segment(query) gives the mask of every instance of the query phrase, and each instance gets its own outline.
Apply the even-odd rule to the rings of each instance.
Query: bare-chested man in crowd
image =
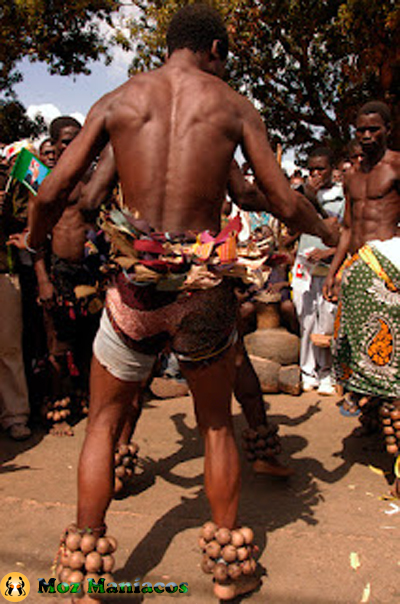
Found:
[[[208,6],[196,3],[179,11],[172,20],[167,33],[168,59],[165,66],[146,74],[138,74],[94,105],[81,132],[65,151],[52,174],[44,181],[36,201],[32,217],[29,244],[34,250],[40,248],[68,204],[69,194],[103,147],[110,141],[113,146],[126,214],[117,213],[111,232],[125,219],[124,229],[131,232],[131,256],[124,240],[125,270],[118,273],[107,294],[106,307],[95,342],[91,376],[91,395],[88,428],[79,463],[78,530],[89,528],[97,535],[105,532],[105,515],[113,494],[114,448],[128,408],[141,383],[150,373],[157,351],[168,342],[176,354],[193,395],[198,424],[205,441],[205,487],[215,525],[229,530],[221,532],[231,540],[230,529],[236,529],[240,484],[240,463],[232,427],[231,398],[234,377],[236,302],[233,279],[217,277],[222,265],[210,236],[218,234],[222,206],[233,156],[238,145],[242,147],[268,200],[268,209],[293,228],[317,234],[329,245],[336,245],[338,230],[334,220],[323,221],[307,200],[291,190],[274,157],[261,119],[253,105],[222,81],[228,49],[228,35],[220,16]],[[177,270],[185,271],[189,262],[188,276],[202,283],[204,289],[192,290],[187,286],[185,273],[180,273],[180,290],[157,289],[157,280],[144,287],[141,280],[169,263],[162,264],[164,255],[178,253],[179,249],[185,250]],[[221,568],[214,589],[216,596],[225,599],[254,590],[259,582],[249,561],[244,575],[235,568],[235,578],[227,576],[228,567]],[[197,264],[188,248],[200,233],[200,254],[206,259],[204,265]],[[229,232],[224,232],[217,244],[230,243]],[[176,283],[176,273],[170,272],[163,282]],[[114,244],[118,247],[125,232],[119,232]],[[252,542],[252,531],[244,532],[248,543]],[[244,536],[235,531],[237,542],[243,542]],[[209,525],[208,538],[214,531],[213,526]]]
[[[399,232],[400,210],[400,153],[387,149],[387,139],[390,132],[390,110],[384,103],[372,101],[364,105],[358,113],[356,124],[356,134],[362,153],[360,160],[345,177],[346,205],[344,227],[324,288],[324,295],[331,300],[336,300],[339,286],[341,291],[335,332],[334,353],[334,365],[336,376],[346,389],[348,411],[358,413],[358,403],[363,406],[364,414],[382,406],[381,414],[386,423],[387,451],[397,456],[400,448],[399,432],[395,423],[400,420],[400,306],[400,241]],[[352,256],[341,266],[349,252]],[[394,489],[400,495],[398,481]]]
[[[98,318],[88,313],[82,314],[74,292],[77,285],[94,285],[94,279],[83,263],[88,230],[93,228],[92,216],[88,214],[80,200],[80,193],[88,178],[86,173],[70,193],[68,204],[51,232],[51,252],[49,260],[43,254],[36,259],[35,266],[38,282],[39,298],[43,306],[52,377],[50,386],[51,408],[47,409],[47,414],[54,422],[51,432],[56,435],[72,435],[72,429],[64,416],[70,411],[66,403],[72,398],[78,384],[83,392],[87,386],[91,354],[91,345],[98,326]],[[43,152],[55,150],[54,166],[68,146],[81,130],[81,126],[77,120],[67,115],[55,119],[50,126],[50,141],[44,143]]]

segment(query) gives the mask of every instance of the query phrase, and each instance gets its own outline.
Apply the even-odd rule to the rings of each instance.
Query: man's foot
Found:
[[[9,427],[7,431],[10,438],[16,441],[23,441],[29,438],[32,434],[31,430],[26,424],[22,423],[16,423]]]
[[[50,428],[49,433],[53,436],[73,436],[74,434],[73,428],[67,423],[67,422],[64,421],[60,422],[54,423],[52,427]]]
[[[398,499],[400,499],[400,479],[398,478],[396,478],[394,483],[390,492],[392,496]]]
[[[317,388],[319,384],[317,380],[315,378],[303,376],[302,381],[302,388],[303,392],[310,392],[316,388]]]
[[[358,404],[358,398],[351,393],[346,393],[342,401],[338,403],[341,415],[345,417],[356,417],[360,415],[361,411]]]
[[[323,396],[332,396],[336,394],[336,391],[334,386],[332,383],[330,376],[321,379],[319,385],[317,392],[319,394]]]
[[[267,460],[256,459],[253,463],[253,471],[258,474],[263,474],[276,477],[283,478],[287,478],[295,474],[295,470],[289,467],[281,465],[279,461],[274,457],[272,457]]]
[[[221,600],[231,600],[237,597],[251,592],[257,589],[261,584],[261,579],[253,575],[251,576],[243,576],[236,580],[226,584],[220,584],[215,581],[214,588],[214,595]]]

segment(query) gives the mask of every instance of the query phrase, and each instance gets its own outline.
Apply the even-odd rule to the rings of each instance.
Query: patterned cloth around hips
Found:
[[[344,385],[347,390],[369,395],[388,398],[396,398],[400,396],[400,271],[381,253],[372,245],[365,245],[350,259],[346,261],[341,286],[341,293],[336,320],[333,345],[334,369],[337,380]]]
[[[237,246],[237,236],[241,228],[240,217],[235,217],[215,238],[207,231],[179,235],[168,233],[157,233],[143,220],[135,218],[128,210],[113,209],[102,213],[100,223],[103,230],[109,237],[112,251],[110,265],[119,272],[123,272],[128,280],[135,285],[144,286],[152,284],[157,290],[167,292],[213,288],[227,277],[239,278],[248,283],[259,282],[261,287],[264,282],[262,266],[267,258],[257,248],[240,250]]]

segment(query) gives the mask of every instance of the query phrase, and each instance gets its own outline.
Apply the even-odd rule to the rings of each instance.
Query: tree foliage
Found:
[[[103,55],[109,59],[106,42],[100,25],[105,22],[111,25],[111,13],[119,7],[119,0],[75,0],[68,2],[61,0],[2,0],[0,8],[0,91],[6,94],[12,92],[13,85],[22,78],[16,67],[17,63],[26,56],[32,61],[41,61],[47,63],[51,72],[66,75],[90,72],[87,61],[95,61]]]
[[[26,138],[35,138],[46,130],[46,124],[41,116],[31,120],[27,114],[24,106],[19,101],[0,101],[0,142],[6,145],[18,140]]]
[[[356,111],[364,101],[375,99],[385,100],[394,108],[399,104],[399,54],[400,9],[397,0],[271,0],[267,2],[253,0],[217,1],[209,2],[225,16],[231,38],[231,57],[228,68],[231,83],[236,89],[249,95],[260,109],[271,132],[279,136],[284,146],[305,150],[311,145],[322,140],[331,144],[337,151],[349,140]],[[146,0],[132,3],[142,11],[130,24],[132,38],[136,40],[137,55],[132,63],[132,71],[159,65],[165,56],[164,39],[168,22],[177,9],[194,1],[176,0]]]

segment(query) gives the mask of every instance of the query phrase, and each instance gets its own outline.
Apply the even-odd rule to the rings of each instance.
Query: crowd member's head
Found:
[[[293,173],[290,178],[290,184],[291,188],[297,191],[303,192],[304,180],[303,176],[302,175],[301,170],[296,169]]]
[[[371,101],[362,106],[358,113],[356,121],[356,137],[361,146],[362,150],[365,155],[373,156],[382,152],[387,148],[387,139],[390,132],[391,116],[389,107],[385,103],[378,101]]]
[[[347,147],[349,160],[354,169],[359,169],[362,160],[364,156],[361,145],[357,139],[352,139]]]
[[[57,161],[63,152],[70,143],[77,135],[81,129],[81,125],[75,118],[68,116],[62,116],[55,119],[51,122],[49,130],[51,142],[53,143],[56,155],[56,159]]]
[[[347,171],[351,169],[352,165],[349,159],[347,157],[339,160],[336,165],[332,172],[332,181],[338,183],[344,183],[344,177]]]
[[[220,15],[216,10],[205,4],[194,4],[185,7],[178,11],[172,19],[167,32],[167,45],[169,58],[176,51],[186,49],[202,55],[202,61],[201,68],[222,77],[229,48],[228,33]]]
[[[52,143],[50,138],[46,138],[41,142],[39,149],[39,158],[42,162],[46,166],[51,169],[56,165],[56,160],[55,149]]]
[[[333,152],[327,147],[318,147],[311,152],[308,159],[308,167],[311,178],[317,175],[321,178],[322,183],[322,187],[329,187],[332,182],[333,160]]]

